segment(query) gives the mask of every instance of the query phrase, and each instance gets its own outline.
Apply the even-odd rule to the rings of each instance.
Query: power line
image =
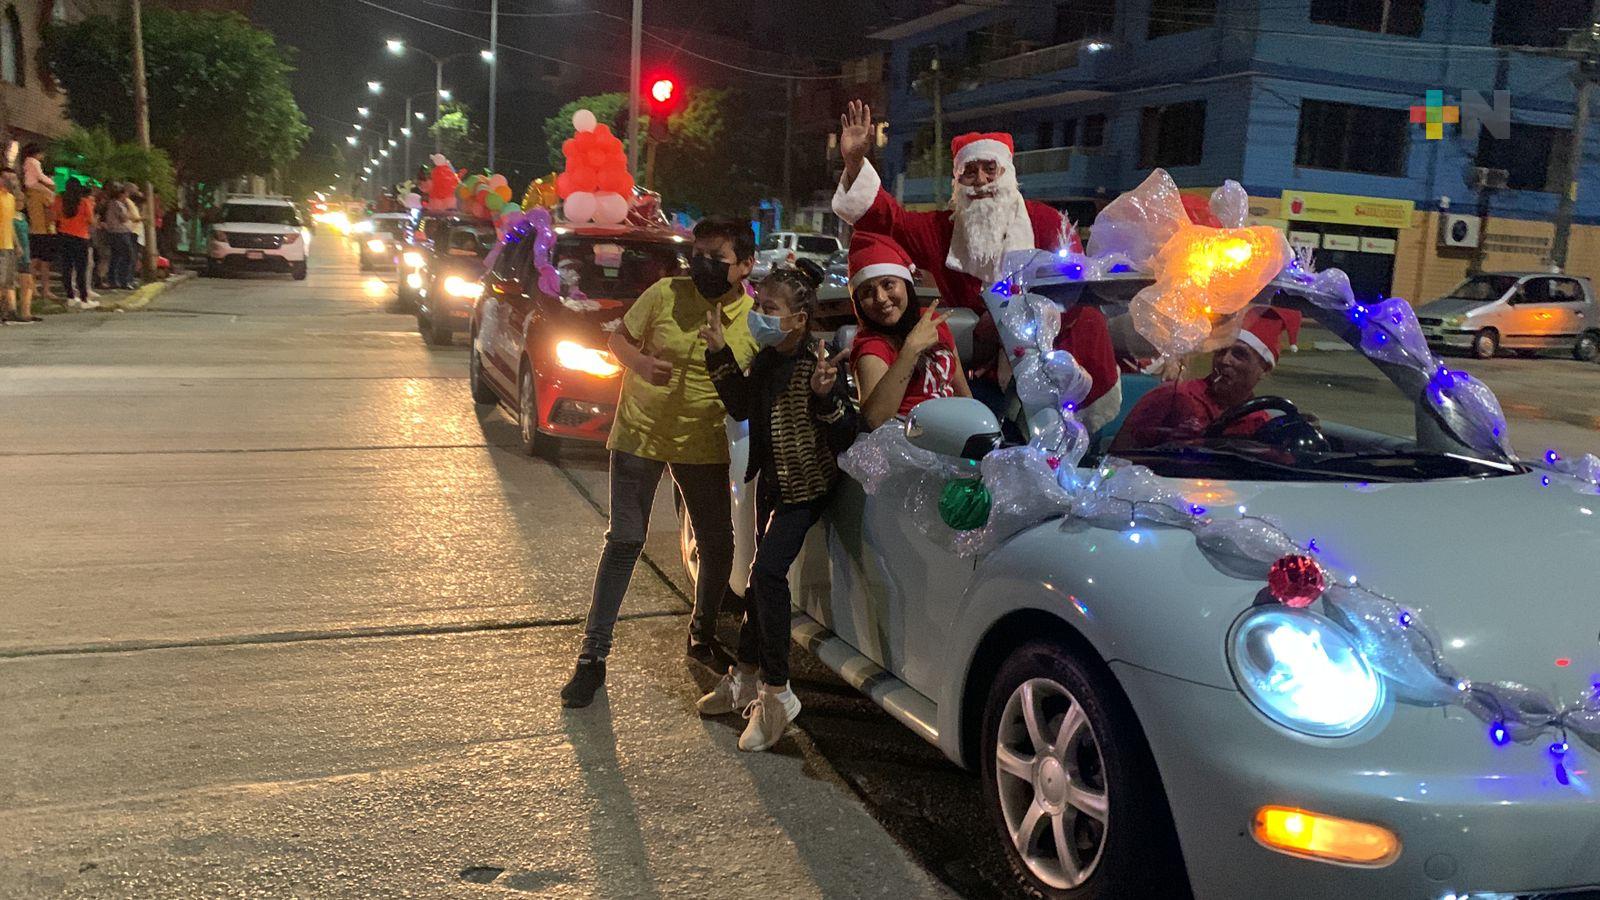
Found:
[[[584,16],[595,14],[591,9],[565,12],[525,12],[519,13],[503,11],[499,13],[501,18],[554,18]],[[457,12],[475,13],[482,15],[490,15],[490,11],[478,9],[454,6],[432,0],[415,0],[425,5]]]
[[[381,4],[372,0],[355,0],[359,3],[400,17],[485,44],[487,40],[481,36],[440,24]],[[501,43],[499,48],[543,60],[568,65],[584,70],[619,78],[627,78],[618,72],[572,62],[561,58],[546,55],[508,44]]]

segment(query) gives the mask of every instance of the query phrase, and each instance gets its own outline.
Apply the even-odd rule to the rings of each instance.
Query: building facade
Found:
[[[1387,0],[1376,5],[1335,0],[1062,0],[1056,3],[921,4],[920,14],[874,34],[888,43],[889,134],[879,158],[887,180],[908,204],[942,204],[949,193],[948,153],[935,145],[965,131],[1005,130],[1016,137],[1018,174],[1028,196],[1052,203],[1088,225],[1102,204],[1162,166],[1186,189],[1209,189],[1230,178],[1247,187],[1255,220],[1284,228],[1293,243],[1315,247],[1319,265],[1345,267],[1360,292],[1428,300],[1452,288],[1479,255],[1485,269],[1531,269],[1546,265],[1575,104],[1574,63],[1550,50],[1582,23],[1584,4],[1486,3],[1481,0]],[[1568,270],[1600,278],[1600,171],[1583,166]],[[1428,100],[1443,100],[1434,118],[1474,125],[1473,109],[1509,110],[1509,131],[1489,112],[1489,129],[1445,123],[1436,138],[1427,134]],[[1504,170],[1507,184],[1485,195],[1475,187],[1474,168]],[[1585,140],[1585,160],[1600,152],[1593,127]]]
[[[7,160],[13,160],[18,146],[35,141],[47,141],[63,134],[69,126],[65,113],[65,98],[50,73],[44,51],[44,32],[52,22],[65,22],[114,8],[116,0],[0,0],[0,135]]]

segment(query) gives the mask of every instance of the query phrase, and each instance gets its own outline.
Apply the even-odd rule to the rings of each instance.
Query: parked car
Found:
[[[1542,272],[1484,273],[1469,277],[1445,297],[1420,306],[1418,322],[1432,348],[1466,350],[1479,359],[1490,358],[1504,348],[1529,357],[1545,350],[1565,350],[1581,361],[1591,361],[1600,355],[1600,312],[1589,278]]]
[[[1101,433],[1075,473],[1081,484],[1133,463],[1149,468],[1150,490],[1182,497],[1181,514],[1270,523],[1363,586],[1409,606],[1372,627],[1409,629],[1412,612],[1429,620],[1414,638],[1462,680],[1433,684],[1461,702],[1407,700],[1333,614],[1277,604],[1259,575],[1228,568],[1185,528],[1117,517],[1107,524],[1057,510],[975,558],[958,555],[936,514],[943,477],[918,470],[887,477],[871,495],[847,479],[793,567],[794,640],[955,762],[979,773],[992,829],[1028,895],[1061,899],[1192,895],[1205,900],[1584,895],[1600,882],[1593,800],[1579,772],[1600,766],[1600,750],[1545,730],[1518,737],[1472,708],[1476,678],[1535,685],[1583,700],[1600,668],[1592,584],[1572,568],[1600,551],[1594,487],[1469,445],[1428,398],[1434,376],[1414,368],[1372,365],[1329,386],[1324,351],[1285,353],[1247,403],[1223,413],[1217,424],[1266,409],[1276,416],[1248,436],[1206,436],[1106,453],[1114,434]],[[962,471],[953,449],[991,447],[1001,428],[982,404],[951,397],[917,407],[904,433],[911,444]],[[1298,302],[1298,309],[1363,354],[1360,328],[1342,313]],[[1082,300],[1080,284],[1034,284],[1066,305]],[[1187,377],[1204,376],[1208,359],[1189,359]],[[1026,420],[1044,413],[1011,394]],[[1533,720],[1545,700],[1527,699]]]
[[[561,227],[547,263],[557,270],[561,284],[558,295],[542,292],[533,237],[513,235],[486,276],[470,322],[469,375],[475,402],[504,404],[517,418],[525,448],[530,454],[553,455],[564,441],[604,442],[615,414],[622,369],[606,348],[624,313],[648,286],[686,270],[687,240],[666,229],[586,226]]]
[[[357,224],[352,231],[352,238],[356,243],[361,271],[389,270],[396,268],[398,256],[402,251],[412,224],[412,215],[408,213],[378,213]]]
[[[225,273],[243,271],[268,271],[290,273],[295,280],[306,279],[310,234],[293,203],[280,197],[242,196],[227,199],[217,211],[211,230],[205,274],[214,277]]]
[[[759,282],[775,265],[792,264],[803,258],[812,260],[821,266],[826,266],[832,256],[843,249],[839,239],[829,236],[788,232],[774,232],[765,238],[758,249],[752,279]]]
[[[419,331],[431,344],[449,344],[457,332],[467,333],[475,301],[482,291],[483,260],[496,241],[496,232],[492,224],[470,219],[426,219],[413,234],[414,242],[404,246],[400,254],[404,273],[399,286],[401,303],[415,307]]]

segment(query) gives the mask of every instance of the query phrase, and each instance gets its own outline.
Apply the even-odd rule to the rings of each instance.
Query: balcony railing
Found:
[[[1077,67],[1080,53],[1089,41],[1075,41],[1068,43],[1056,45],[994,60],[984,64],[974,73],[979,83],[1020,79]]]

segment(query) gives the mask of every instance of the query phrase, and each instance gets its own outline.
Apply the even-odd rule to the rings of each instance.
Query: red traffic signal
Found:
[[[655,106],[667,106],[671,104],[675,97],[677,89],[675,82],[669,78],[661,78],[656,80],[651,84],[649,94]]]
[[[659,142],[668,140],[668,119],[680,106],[680,94],[679,87],[674,78],[663,76],[648,80],[646,94],[648,99],[649,127],[649,135],[652,140]]]

